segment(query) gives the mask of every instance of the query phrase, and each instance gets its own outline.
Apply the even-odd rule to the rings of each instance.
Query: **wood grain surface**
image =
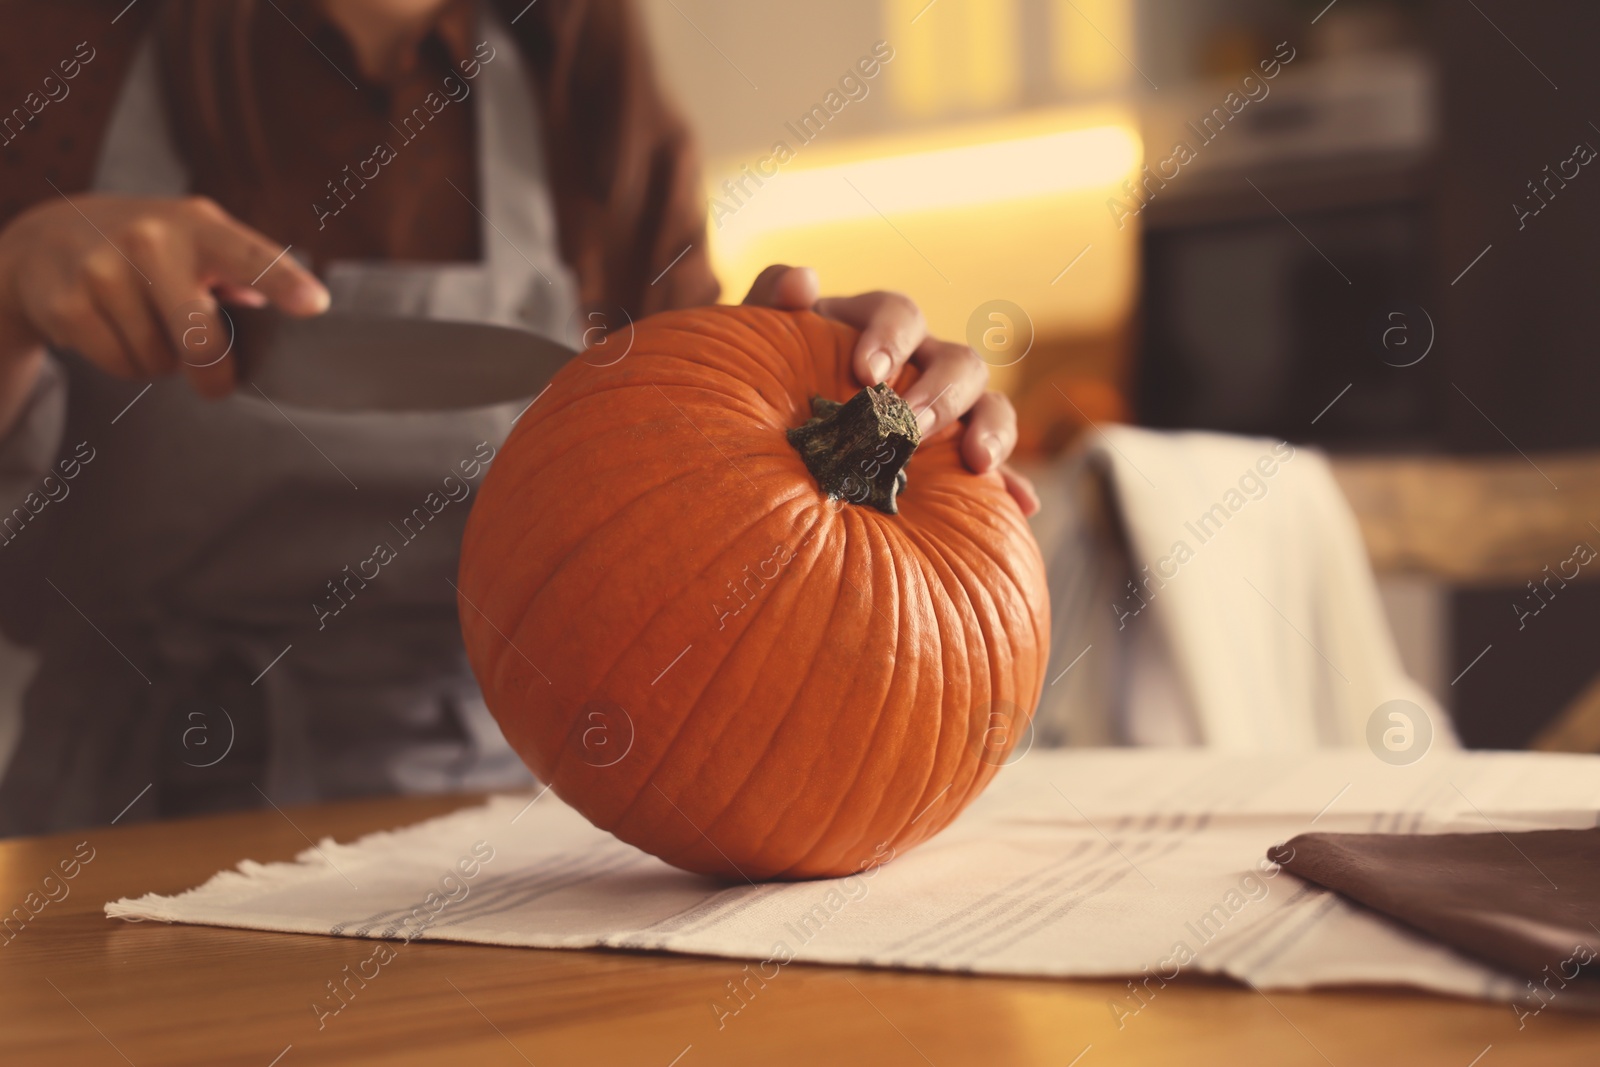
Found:
[[[241,859],[284,860],[325,834],[344,841],[369,831],[400,826],[474,802],[473,796],[380,800],[89,830],[69,835],[0,841],[0,907],[15,908],[84,841],[94,851],[69,888],[0,947],[0,1064],[302,1067],[309,1064],[506,1065],[616,1064],[655,1067],[761,1064],[983,1065],[1024,1064],[1089,1067],[1136,1064],[1495,1067],[1592,1063],[1600,1056],[1600,1019],[1562,1014],[1553,1006],[1520,1024],[1509,1007],[1388,990],[1266,994],[1210,979],[1180,976],[1119,1025],[1108,1003],[1128,991],[1121,981],[1004,980],[792,964],[751,994],[739,1013],[720,1016],[711,1007],[743,973],[737,961],[600,951],[549,951],[436,943],[394,944],[396,957],[320,1029],[311,1004],[345,965],[370,957],[374,941],[107,920],[101,905],[120,896],[186,890]]]
[[[1571,580],[1590,581],[1600,574],[1600,568],[1571,559],[1580,542],[1600,550],[1600,458],[1594,452],[1476,457],[1420,456],[1343,456],[1333,459],[1333,472],[1357,517],[1374,568],[1381,573],[1419,573],[1463,585],[1521,585],[1565,572]]]

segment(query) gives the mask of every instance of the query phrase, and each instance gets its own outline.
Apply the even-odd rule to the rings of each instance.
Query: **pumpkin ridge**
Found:
[[[863,534],[853,534],[849,529],[841,529],[838,538],[842,549],[837,571],[829,569],[838,579],[830,585],[835,592],[827,623],[818,630],[825,635],[834,629],[839,611],[845,607],[846,590],[849,583],[845,574],[848,546],[864,538]],[[816,865],[814,853],[819,842],[836,823],[844,797],[816,824],[815,834],[806,840],[798,859],[781,869],[780,876],[786,876],[797,868]],[[837,777],[848,778],[860,771],[861,767],[872,759],[875,739],[883,724],[880,717],[862,748],[862,754],[856,765],[847,772],[841,769]],[[776,748],[770,745],[763,759],[752,767],[743,778],[736,797],[742,799],[749,783],[761,775],[766,758],[777,756]],[[775,724],[771,736],[776,741],[793,710],[793,706],[805,689],[802,684],[786,708],[784,716]],[[831,752],[809,762],[805,770],[805,782],[809,783],[818,764],[835,755]],[[824,637],[815,648],[807,665],[809,673],[827,642]],[[846,520],[853,518],[866,528],[865,515],[852,510],[843,513]],[[839,705],[848,706],[856,691],[853,687],[840,695]],[[876,613],[869,598],[868,610]],[[804,792],[808,786],[803,783],[799,792]],[[733,814],[733,805],[729,804],[729,814]]]
[[[906,554],[890,550],[890,544],[900,536],[892,523],[872,512],[860,512],[864,527],[871,528],[881,541],[868,550],[868,565],[880,559],[888,562],[889,570],[883,584],[895,593],[897,601],[893,608],[901,624],[897,624],[896,658],[906,654],[910,642],[917,639],[906,612],[914,612],[918,599],[932,603],[931,592],[924,567]],[[877,763],[895,768],[881,785],[874,806],[873,816],[882,811],[883,803],[891,794],[900,792],[899,770],[907,750],[920,747],[919,731],[923,717],[918,711],[934,704],[923,695],[928,683],[920,677],[912,677],[910,691],[902,702],[909,710],[900,725],[893,753],[878,755]],[[942,669],[935,676],[940,713],[934,724],[934,731],[927,739],[930,756],[928,771],[918,789],[918,795],[924,795],[936,768],[946,686]],[[878,736],[887,724],[881,718],[875,728],[873,744],[869,745],[851,777],[859,782],[861,768],[872,759]],[[942,663],[944,641],[942,632],[935,625],[924,629],[932,636],[920,638],[925,643],[934,642],[939,645]],[[838,807],[861,802],[859,783],[840,799]],[[905,844],[903,838],[897,837],[883,843]],[[918,808],[908,805],[905,815],[909,816]]]
[[[563,391],[565,401],[545,407],[535,422],[542,423],[571,407],[571,403],[594,399],[615,407],[626,401],[628,391],[638,389],[692,389],[710,393],[716,400],[715,406],[718,410],[748,417],[764,416],[776,407],[768,399],[728,370],[674,354],[647,352],[631,357],[632,366],[607,378],[598,376],[582,382],[575,376],[569,379],[572,389]],[[687,380],[641,380],[646,369],[657,373],[661,370],[674,370],[687,376]],[[718,388],[726,383],[736,388]],[[593,368],[603,371],[613,368]]]
[[[710,444],[714,451],[747,481],[754,485],[753,481],[747,472],[710,437],[701,426],[688,416],[686,412],[662,390],[660,386],[652,383],[657,393],[704,439]]]
[[[901,560],[905,550],[912,550],[918,558],[902,573],[891,573],[890,587],[897,593],[909,594],[915,591],[904,589],[906,576],[914,576],[926,599],[933,604],[934,597],[932,576],[941,568],[948,572],[951,581],[938,581],[939,589],[948,598],[953,589],[962,594],[965,611],[957,611],[957,623],[963,633],[955,633],[958,646],[969,621],[974,631],[984,644],[984,675],[987,681],[987,704],[993,704],[995,697],[995,680],[1002,675],[1014,674],[995,669],[994,657],[990,653],[992,638],[983,630],[979,621],[982,615],[968,586],[960,577],[961,573],[943,551],[931,556],[926,543],[931,539],[916,522],[899,522],[893,517],[859,509],[851,509],[846,512],[861,523],[861,531],[853,535],[866,542],[869,530],[883,540],[867,548],[867,561],[881,556],[891,561],[891,566]],[[963,781],[959,773],[949,783],[951,792],[956,794],[951,800],[959,801],[952,808],[953,813],[960,813],[968,797],[981,790],[993,774],[983,774],[988,768],[980,759],[970,776]],[[947,686],[939,685],[939,712],[934,719],[933,749],[934,758],[920,788],[918,805],[932,799],[927,795],[936,772],[936,762],[942,731],[947,724],[947,710],[944,704]],[[819,831],[819,837],[833,826],[839,810],[859,802],[855,792],[859,787],[860,771],[872,757],[872,749],[877,746],[877,741],[869,741],[861,761],[851,773],[841,777],[850,777],[857,783],[841,796]],[[931,836],[949,822],[932,820],[925,825],[931,829],[916,829],[909,841],[901,841],[908,847]],[[966,707],[960,730],[951,743],[957,745],[968,744],[974,707]],[[938,621],[938,616],[934,616],[935,620],[929,631],[938,639],[940,657],[950,642]],[[882,804],[893,790],[894,783],[892,778],[880,790],[874,812],[882,811]],[[782,877],[786,877],[796,869],[816,860],[810,853],[817,847],[813,837],[813,848],[809,849],[805,861],[794,863],[782,872]],[[907,702],[913,705],[918,704],[922,690],[922,680],[917,677],[917,684]],[[959,531],[982,558],[987,558],[987,548],[980,544],[974,544],[964,531]],[[877,724],[877,731],[883,728],[884,723],[881,719]],[[898,542],[898,549],[891,549],[891,542]],[[840,576],[843,588],[845,575],[841,569]],[[992,604],[992,597],[984,597],[984,602]],[[981,582],[976,582],[976,574],[971,574],[973,581],[981,587]],[[968,669],[968,678],[975,673]],[[954,762],[960,765],[958,754]],[[900,596],[896,595],[896,609]],[[860,595],[868,595],[863,589]],[[902,650],[898,644],[896,653]],[[813,768],[819,760],[813,760]],[[966,573],[970,573],[970,568],[966,568]]]
[[[586,546],[586,541],[580,538],[549,571],[549,576],[525,603],[522,610],[508,613],[515,620],[509,628],[507,640],[516,642],[513,647],[526,643],[530,635],[522,632],[523,625],[538,615],[541,600],[550,595],[551,580],[569,566],[576,565],[578,556]],[[651,486],[607,516],[605,522],[610,523],[632,508],[638,506],[660,492],[671,491],[678,482],[692,478],[701,473],[699,468],[690,468],[667,483]],[[618,662],[633,648],[659,615],[659,610],[651,615],[627,641],[618,643],[619,652],[607,666],[606,673],[614,670]],[[706,568],[687,576],[673,597],[679,596],[706,573],[726,550],[725,546],[709,558]],[[525,549],[527,541],[547,535],[542,528],[529,525],[515,544],[515,551],[519,553]],[[550,779],[556,779],[569,753],[564,746],[558,752],[549,774]],[[733,535],[731,541],[737,541],[771,516],[760,516],[745,529]],[[503,590],[503,595],[517,595],[517,591],[508,589],[500,583],[491,583],[490,590]],[[494,599],[492,593],[479,602],[487,613]],[[522,589],[521,595],[526,597],[527,591]],[[662,605],[663,610],[671,600]]]
[[[891,558],[915,559],[914,569],[923,595],[931,606],[928,641],[937,647],[939,668],[935,675],[938,681],[938,716],[934,725],[933,746],[926,773],[907,813],[923,811],[947,789],[953,793],[961,775],[966,723],[964,717],[961,730],[951,736],[951,709],[946,705],[952,690],[950,682],[953,673],[946,665],[947,652],[957,661],[970,664],[970,657],[964,656],[965,620],[960,604],[948,604],[945,614],[938,611],[939,595],[948,591],[940,569],[944,559],[929,556],[914,523],[907,523],[904,529],[894,531],[899,543],[899,554]],[[935,817],[920,827],[905,827],[906,837],[899,843],[904,847],[911,847],[942,827],[952,816]],[[966,685],[954,687],[958,690],[971,688],[975,674],[968,665],[962,673]],[[949,780],[937,790],[933,787],[947,776]],[[954,632],[947,632],[946,625],[953,625]],[[954,616],[953,623],[945,618],[947,614]],[[957,710],[962,704],[957,694]]]
[[[653,496],[657,491],[674,490],[683,481],[694,478],[702,473],[702,468],[691,466],[675,476],[668,482],[652,486],[623,502],[614,510],[598,518],[603,525],[616,522],[627,512]],[[520,538],[510,547],[514,555],[525,551],[529,543],[548,535],[541,525],[530,523],[524,530]],[[552,576],[574,562],[574,556],[583,548],[580,541],[547,568]],[[775,508],[815,490],[808,484],[796,484],[793,493],[771,503]],[[783,451],[774,451],[765,455],[785,459],[784,452],[793,453],[785,443]],[[561,456],[567,456],[582,444],[563,450]],[[705,572],[699,572],[689,577],[690,584]],[[749,533],[747,528],[735,535],[735,539]],[[782,472],[774,470],[771,476],[775,477]],[[764,472],[758,472],[764,477],[770,476]],[[734,467],[735,471],[743,473],[740,468]]]
[[[613,523],[626,511],[658,490],[673,488],[679,483],[703,473],[700,467],[690,466],[667,482],[648,487],[639,494],[625,501],[615,510],[599,518],[602,523]],[[547,466],[589,445],[593,445],[603,437],[603,433],[585,438],[576,438],[572,435],[563,433],[563,439],[572,442],[558,453],[538,455],[541,466]],[[534,524],[528,524],[518,541],[511,546],[518,553],[525,549],[529,541],[537,541],[545,532]],[[572,554],[570,550],[550,567],[551,574],[557,572],[570,561]],[[775,449],[771,452],[754,454],[750,458],[783,457],[783,452]],[[786,501],[807,492],[810,486],[798,484],[793,495],[782,499]],[[678,415],[693,429],[699,430],[696,424],[679,410]],[[730,460],[730,465],[749,481],[755,481]],[[648,388],[648,385],[635,385],[634,388]],[[784,450],[793,453],[785,442]],[[704,439],[704,432],[700,430],[698,436]],[[752,430],[751,437],[759,436]]]
[[[941,571],[941,587],[946,597],[955,601],[954,591],[960,591],[962,603],[957,613],[963,631],[956,635],[958,647],[965,651],[969,666],[969,689],[975,688],[976,673],[970,665],[976,661],[984,664],[985,691],[983,704],[992,705],[1000,679],[1016,671],[1003,669],[994,659],[995,639],[984,627],[984,619],[993,617],[994,600],[974,569],[951,558],[952,554],[941,551],[923,531],[917,530],[910,535],[929,543],[918,544],[919,551],[930,558],[930,568]],[[959,812],[976,792],[982,789],[998,768],[980,757],[972,766],[972,775],[957,789],[957,780],[953,778],[950,785],[956,805],[950,810]],[[964,712],[961,729],[954,739],[957,745],[971,745],[973,722],[977,706],[969,700]],[[974,637],[983,644],[983,657],[979,660],[970,646]],[[973,587],[983,593],[982,611]],[[924,839],[947,823],[934,824],[935,829],[924,833]],[[973,634],[966,633],[966,622],[970,619]],[[991,773],[985,774],[986,767],[992,768]]]
[[[562,438],[571,444],[554,454],[538,454],[539,466],[548,469],[574,453],[580,453],[594,443],[595,438],[575,438],[564,434]],[[692,467],[673,477],[671,482],[648,486],[639,494],[622,502],[621,506],[603,518],[603,522],[610,522],[631,504],[658,490],[699,474],[699,470]],[[522,531],[522,535],[509,547],[521,551],[528,541],[532,541],[545,531],[529,522]],[[556,568],[566,562],[564,554],[555,564]],[[545,514],[554,521],[554,514]]]
[[[1021,681],[1028,672],[1021,661],[1012,653],[1008,664],[995,661],[995,652],[1010,643],[998,640],[985,624],[999,615],[997,598],[971,560],[980,560],[998,576],[1004,578],[1017,603],[1025,609],[1032,606],[1024,590],[1017,583],[1013,574],[990,553],[985,543],[973,537],[962,524],[950,522],[947,516],[920,515],[917,523],[909,524],[903,534],[930,563],[930,569],[943,571],[948,577],[941,576],[942,593],[953,602],[958,591],[965,609],[962,617],[970,619],[983,643],[987,698],[983,703],[992,704],[998,690],[1003,690],[1002,679]],[[974,772],[957,795],[959,802],[953,810],[958,812],[982,789],[1000,768],[980,758]],[[977,704],[968,707],[959,743],[970,745],[973,717]],[[950,549],[943,541],[960,541],[968,551],[965,555]],[[1035,656],[1033,672],[1042,683],[1042,671]],[[958,644],[966,644],[967,636],[958,633]],[[929,529],[930,524],[944,529]]]
[[[785,384],[779,370],[767,365],[767,360],[762,358],[751,359],[751,353],[740,349],[736,343],[718,338],[708,338],[703,334],[668,326],[662,332],[667,336],[680,335],[685,342],[697,346],[703,346],[709,341],[727,349],[726,364],[675,354],[661,354],[658,358],[673,360],[704,373],[714,374],[733,387],[720,394],[729,399],[746,399],[753,395],[763,407],[776,407],[756,384],[750,381],[744,372],[753,367],[765,371],[779,395],[793,397],[798,390],[796,385]],[[781,362],[781,354],[763,337],[763,345],[775,361]]]
[[[772,512],[767,512],[743,529],[717,551],[705,567],[689,576],[682,586],[672,596],[663,598],[663,603],[638,627],[627,641],[616,643],[621,650],[600,673],[603,677],[613,672],[625,655],[636,647],[646,633],[655,623],[671,601],[682,595],[683,590],[701,578],[727,555],[732,544],[772,518]],[[621,826],[623,821],[631,814],[644,790],[642,784],[622,808],[616,825]],[[660,763],[658,759],[646,781],[653,780],[653,776]],[[703,688],[690,702],[691,706],[703,696]],[[670,740],[663,750],[662,760],[666,758],[670,745]],[[679,732],[687,721],[686,717],[679,725]]]
[[[944,527],[943,531],[929,531],[926,520],[916,528],[917,536],[925,538],[940,551],[941,556],[948,557],[952,554],[940,547],[941,542],[932,536],[936,532],[941,532],[947,538],[960,538],[973,551],[973,555],[986,560],[994,566],[997,575],[1004,577],[1018,604],[1031,608],[1030,600],[1015,571],[1006,565],[1006,561],[998,559],[986,552],[983,544],[962,525],[945,520],[939,524]],[[1027,613],[1029,626],[1033,629],[1036,641],[1043,636],[1039,631],[1034,612],[1030,609]],[[1042,684],[1045,667],[1039,664],[1037,671],[1036,687],[1042,694]],[[1048,626],[1048,604],[1047,599],[1039,608],[1046,613],[1044,625]],[[1044,646],[1035,643],[1033,647],[1037,649]],[[1005,517],[1009,522],[1010,517],[1008,513]],[[1042,569],[1042,558],[1038,562]]]
[[[982,601],[982,608],[971,602],[974,619],[979,619],[978,632],[989,656],[989,708],[1002,696],[995,691],[1004,677],[1010,677],[1019,694],[1036,688],[1043,684],[1043,670],[1036,655],[1032,664],[1024,664],[1016,654],[1013,641],[999,641],[982,624],[981,620],[1010,616],[980,572],[955,552],[946,553],[934,544],[968,601]],[[1011,595],[1004,601],[1025,606],[1028,599],[1011,576],[993,560],[985,560],[997,577],[1003,577]],[[968,710],[967,736],[971,737],[974,707]],[[1005,662],[994,661],[997,651],[1005,652]],[[988,765],[993,767],[990,778],[999,772],[1002,765]],[[977,779],[985,779],[980,772]],[[1018,713],[1023,709],[1018,703]]]
[[[612,523],[633,507],[660,492],[674,489],[679,482],[691,479],[702,473],[699,468],[690,467],[667,482],[646,487],[642,492],[624,502],[615,510],[604,517],[603,522]],[[549,535],[543,527],[530,523],[515,542],[509,546],[513,555],[520,555],[530,541],[536,541]],[[564,569],[584,546],[584,539],[578,539],[549,569],[552,576]],[[487,602],[492,605],[494,592],[498,590],[504,595],[524,599],[525,592],[506,588],[498,583],[491,583]],[[523,612],[512,612],[517,621],[514,628],[520,628],[523,620],[549,583],[547,578]]]
[[[629,801],[616,823],[619,829],[625,826],[627,821],[635,812],[639,798],[644,793],[641,788]],[[651,767],[649,777],[653,780],[661,764],[670,758],[672,745],[676,743],[677,734],[663,749],[655,765]],[[807,580],[815,572],[817,563],[822,557],[824,546],[819,544],[811,559],[811,564],[806,573]],[[688,702],[690,706],[697,704],[704,698],[706,690],[716,679],[710,679]],[[729,653],[742,642],[751,628],[747,626],[729,648]],[[788,708],[803,690],[803,684],[795,690],[795,696],[791,696]],[[702,831],[709,837],[714,825]],[[797,593],[796,600],[796,607],[800,606],[803,602]],[[822,527],[823,521],[812,524],[814,528]],[[758,684],[760,680],[759,674],[755,680]],[[823,642],[819,640],[819,649]],[[735,790],[736,796],[739,790]]]
[[[947,687],[943,663],[944,651],[947,643],[935,609],[930,612],[933,623],[929,628],[938,646],[941,669],[938,673],[940,713],[936,720],[927,770],[906,813],[907,817],[922,809],[923,805],[933,800],[928,794],[939,767],[940,744],[943,739],[946,716],[943,706]],[[935,601],[928,572],[932,562],[914,541],[906,538],[913,528],[908,522],[905,529],[880,529],[884,557],[893,562],[904,561],[909,552],[893,550],[888,542],[899,540],[902,548],[909,548],[923,558],[912,560],[909,572],[916,575],[919,589],[907,593],[920,591],[931,606]],[[893,779],[881,791],[869,822],[875,822],[892,792]],[[895,575],[897,587],[908,584],[901,575]],[[907,729],[916,729],[915,717],[911,716]],[[910,700],[909,705],[918,706],[918,700]],[[902,832],[909,831],[908,825]]]
[[[707,831],[708,835],[727,818],[743,814],[741,807],[750,784],[761,776],[767,760],[778,755],[775,743],[794,712],[795,705],[807,694],[806,680],[828,643],[828,637],[840,607],[840,599],[836,597],[830,609],[827,623],[818,629],[818,638],[808,657],[805,670],[798,673],[801,680],[794,688],[781,713],[773,719],[766,746],[761,758],[753,762],[735,788],[723,812]],[[815,581],[824,581],[827,577],[821,564],[824,546],[820,546],[805,574],[805,582],[796,594],[791,614],[807,606],[806,592]],[[783,871],[801,865],[808,857],[813,843],[808,842],[799,850],[800,858]],[[818,830],[819,835],[827,830],[824,823]],[[814,524],[820,529],[825,520]],[[827,511],[819,506],[818,513]],[[841,532],[840,540],[847,536]],[[837,530],[837,525],[828,528]]]
[[[580,437],[566,432],[563,427],[562,437],[565,443],[559,452],[542,453],[537,457],[540,465],[546,465],[557,461],[587,446],[592,446],[604,438],[605,433],[599,433],[586,437]],[[631,389],[650,389],[653,383],[632,383],[618,385],[606,390],[601,390],[576,398],[561,407],[560,411],[567,411],[576,404],[592,401],[598,404],[603,402],[598,393],[603,392],[621,392]],[[669,405],[677,409],[677,416],[684,419],[704,440],[706,436],[704,431],[681,407],[668,398]],[[764,424],[743,432],[749,437],[752,446],[762,437],[767,429]],[[782,454],[775,448],[772,452],[751,452],[748,458],[762,458]],[[716,393],[704,386],[683,386],[684,387],[705,390],[725,401],[731,399],[724,395]],[[739,412],[755,422],[756,412]],[[727,411],[727,404],[720,404],[716,406],[720,414]],[[573,420],[582,424],[592,421],[578,416]],[[774,426],[779,434],[783,432],[781,426]],[[743,473],[742,469],[735,465],[735,470]],[[551,411],[550,418],[558,412]],[[545,422],[548,418],[539,420]],[[661,392],[658,386],[656,391]],[[713,445],[715,451],[718,447]]]
[[[936,503],[932,498],[941,495],[936,484],[922,499],[924,513],[915,527],[908,527],[918,537],[937,547],[940,539],[934,535],[960,538],[972,553],[994,563],[999,573],[1004,576],[1021,601],[1026,602],[1027,598],[1015,570],[1007,566],[1004,560],[997,559],[988,551],[986,543],[972,534],[967,523],[951,521],[942,501]],[[940,557],[948,557],[950,553],[940,548]],[[1012,517],[1007,513],[1001,516],[1009,524]],[[958,511],[956,515],[967,518],[968,512]],[[937,525],[937,530],[927,529],[931,525]]]
[[[746,409],[767,408],[772,406],[757,388],[737,375],[733,369],[681,356],[651,356],[646,357],[659,362],[660,368],[652,368],[659,377],[644,384],[658,388],[675,389],[697,388],[712,393],[722,407],[741,406]],[[684,380],[675,380],[670,376],[674,372],[684,373]],[[635,368],[637,373],[643,368]]]
[[[1026,519],[1021,516],[1020,509],[1013,510],[1004,507],[1003,503],[1008,497],[1001,481],[996,480],[988,483],[988,490],[996,505],[971,508],[971,501],[962,499],[961,495],[947,486],[936,484],[929,487],[929,492],[924,495],[924,504],[930,509],[937,509],[942,522],[951,524],[956,516],[970,520],[1001,521],[1007,526],[1007,532],[1018,532],[1026,527]],[[973,474],[974,478],[987,478],[990,476]]]
[[[913,599],[915,590],[906,588],[905,576],[897,570],[898,558],[886,551],[889,533],[882,528],[889,524],[887,517],[875,512],[853,511],[862,528],[859,540],[871,540],[871,533],[878,534],[879,542],[865,548],[865,560],[869,569],[881,558],[889,563],[889,580],[883,583],[895,597],[891,615],[896,633],[895,656],[899,657],[907,642],[913,640],[912,629],[904,624],[905,605]],[[884,717],[880,716],[855,766],[844,777],[858,784],[862,768],[872,761],[885,723]],[[880,757],[885,764],[898,766],[914,729],[916,715],[908,713],[893,754]],[[823,830],[834,827],[840,810],[856,799],[857,784],[853,785],[838,797]],[[816,854],[821,835],[812,840],[804,861],[792,865],[783,872],[786,876],[807,862],[812,866],[823,866]],[[904,703],[908,708],[917,708],[923,681],[914,676],[910,681],[911,691]],[[894,786],[894,774],[882,784],[873,816],[880,810],[883,798]],[[894,688],[895,678],[891,672],[881,703],[886,703]],[[877,613],[871,604],[871,596],[866,590],[857,588],[857,594],[867,599],[869,612]],[[827,752],[811,762],[811,768],[834,755]],[[853,689],[845,694],[845,702],[855,693]],[[841,588],[845,585],[844,577],[841,561]],[[852,857],[859,863],[870,857]],[[843,851],[835,848],[835,856]]]
[[[757,338],[763,350],[756,359],[734,339],[698,332],[674,323],[684,312],[666,312],[650,318],[660,336],[677,338],[697,348],[711,342],[726,350],[713,361],[670,352],[648,351],[625,358],[629,369],[650,360],[676,363],[703,374],[710,373],[734,388],[719,390],[698,382],[724,400],[746,399],[753,393],[760,405],[777,410],[778,406],[748,379],[747,371],[754,367],[768,376],[779,395],[791,401],[800,394],[833,392],[832,388],[807,389],[792,363],[784,359],[773,339],[745,322],[750,308],[735,317],[739,333]],[[569,400],[583,399],[599,392],[653,384],[634,380],[634,374],[605,376],[601,374],[580,378],[580,366],[601,372],[624,367],[623,361],[605,367],[575,362],[567,365],[575,371],[555,391]],[[804,340],[805,330],[795,321],[809,312],[779,312],[786,334],[797,340]],[[565,407],[560,397],[552,397],[554,403],[541,406],[534,422]],[[849,328],[841,326],[821,331],[832,338],[837,356],[841,332]],[[781,421],[785,425],[804,408],[793,403]],[[737,311],[742,309],[722,305],[721,311]],[[847,366],[847,355],[839,360]],[[519,420],[518,432],[526,420]]]
[[[792,362],[783,358],[779,345],[761,329],[751,324],[750,320],[766,323],[775,317],[765,314],[750,315],[752,309],[739,308],[739,314],[728,316],[737,332],[759,338],[763,357],[770,356],[792,380],[792,384],[785,383],[783,374],[766,365],[766,358],[752,361],[749,352],[741,349],[737,342],[723,337],[709,338],[730,348],[729,366],[718,365],[713,368],[746,390],[755,392],[767,407],[778,408],[740,373],[749,366],[759,366],[769,374],[780,395],[793,401],[797,395],[808,401],[809,395],[820,394],[832,398],[832,381],[838,374],[830,372],[828,388],[815,381],[816,388],[809,388],[796,372]],[[835,359],[848,371],[849,355],[841,351],[844,331],[855,333],[847,327],[836,326],[810,312],[781,312],[775,318],[787,341],[805,344],[808,340],[803,322],[815,319],[818,333],[828,336],[833,342]],[[702,344],[708,340],[706,334],[663,323],[663,333],[682,335],[691,344]],[[780,422],[786,427],[797,414],[809,419],[809,409],[802,403],[783,413]],[[708,366],[685,357],[675,357],[703,368]]]
[[[932,750],[925,775],[911,807],[911,811],[921,811],[939,795],[932,787],[945,775],[940,773],[942,764],[954,762],[949,769],[951,791],[961,768],[962,739],[959,735],[945,749],[949,710],[945,705],[950,686],[950,672],[945,669],[945,654],[954,645],[953,654],[959,657],[961,633],[957,633],[955,643],[945,631],[943,619],[937,607],[938,599],[934,586],[944,586],[938,579],[936,561],[930,558],[917,536],[915,523],[907,523],[904,529],[896,529],[895,534],[900,543],[901,553],[890,557],[900,559],[913,557],[916,562],[915,570],[923,595],[931,606],[929,623],[930,641],[937,644],[939,669],[937,673],[939,713],[935,727]],[[919,830],[908,825],[905,829],[909,840],[900,842],[908,848],[924,838],[926,827],[942,827],[945,820],[932,819]],[[971,669],[966,672],[967,685],[971,684]]]

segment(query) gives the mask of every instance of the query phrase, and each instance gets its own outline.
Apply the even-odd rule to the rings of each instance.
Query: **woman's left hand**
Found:
[[[929,337],[921,310],[907,297],[892,292],[874,292],[848,297],[821,297],[818,277],[812,269],[775,265],[763,270],[742,303],[788,310],[811,310],[861,331],[852,361],[857,378],[867,387],[891,379],[909,359],[915,361],[923,373],[902,397],[918,416],[919,428],[925,437],[960,419],[967,421],[961,444],[962,457],[970,469],[980,474],[998,468],[1006,487],[1027,517],[1037,513],[1040,502],[1029,481],[1005,465],[1017,442],[1017,415],[1008,397],[987,389],[990,368],[967,345]]]

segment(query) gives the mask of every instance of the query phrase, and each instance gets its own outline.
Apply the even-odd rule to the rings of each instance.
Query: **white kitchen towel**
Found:
[[[1040,480],[1057,488],[1064,518],[1039,529],[1052,588],[1054,672],[1083,652],[1073,676],[1047,685],[1039,716],[1040,737],[1051,743],[1196,743],[1237,752],[1300,751],[1322,746],[1366,745],[1375,737],[1393,745],[1456,746],[1448,718],[1401,666],[1354,516],[1320,452],[1270,440],[1201,432],[1164,432],[1108,425],[1090,435],[1083,452]],[[1095,711],[1114,724],[1095,728]]]
[[[1287,873],[1265,860],[1269,848],[1304,831],[1463,832],[1595,826],[1600,804],[1600,757],[1510,753],[1433,752],[1410,766],[1393,766],[1362,750],[1267,756],[1191,750],[1034,751],[1000,773],[991,788],[943,834],[902,857],[864,856],[862,873],[825,882],[730,884],[676,870],[594,828],[554,796],[504,797],[423,823],[341,844],[326,839],[291,863],[244,863],[183,894],[119,900],[106,906],[108,916],[352,937],[447,940],[530,947],[647,949],[747,959],[768,980],[790,961],[1032,976],[1156,976],[1165,982],[1187,972],[1225,973],[1270,989],[1345,983],[1402,984],[1469,996],[1514,999],[1520,983]],[[1529,885],[1545,884],[1529,864]],[[1139,1007],[1131,992],[1123,1013]]]

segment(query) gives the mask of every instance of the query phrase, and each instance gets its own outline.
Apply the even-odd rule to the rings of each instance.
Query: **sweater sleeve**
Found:
[[[114,0],[55,0],[48,4],[0,0],[0,73],[0,137],[0,228],[33,204],[84,190],[91,180],[100,141],[124,77],[151,20],[156,5],[119,3]]]

